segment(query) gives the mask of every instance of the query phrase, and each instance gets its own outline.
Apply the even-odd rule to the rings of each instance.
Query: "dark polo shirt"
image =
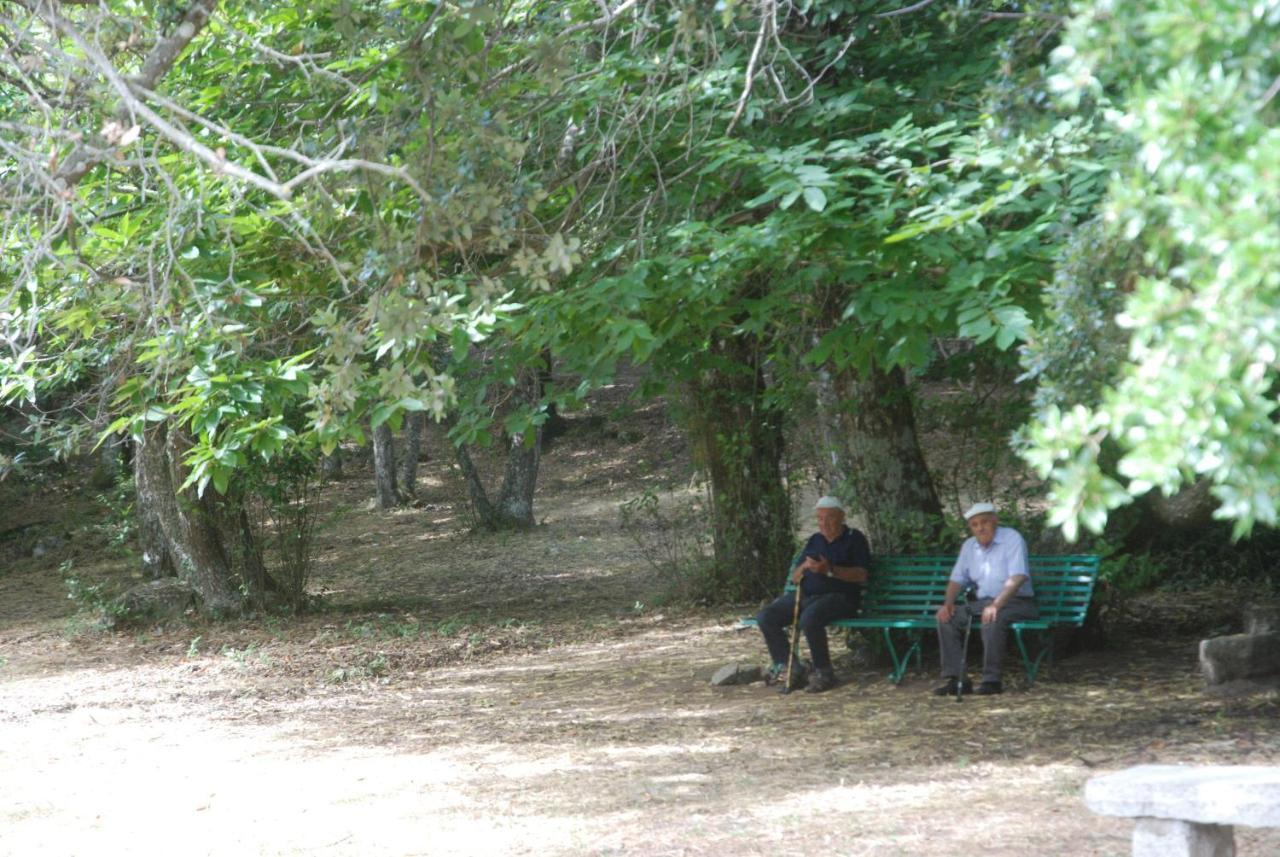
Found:
[[[832,566],[869,568],[871,561],[871,551],[865,535],[858,530],[845,526],[842,532],[835,540],[828,542],[821,532],[813,533],[803,549],[803,556],[825,557]],[[801,593],[805,596],[833,593],[843,593],[855,598],[860,596],[862,585],[824,576],[812,570],[805,570],[801,584]]]

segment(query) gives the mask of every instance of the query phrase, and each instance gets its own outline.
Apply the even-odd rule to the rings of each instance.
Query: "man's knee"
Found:
[[[762,608],[755,618],[759,626],[781,627],[789,623],[791,616],[791,608],[776,600]]]
[[[809,636],[814,634],[825,633],[827,623],[825,619],[820,617],[801,618],[800,626],[805,635]]]
[[[1000,615],[993,623],[984,623],[982,630],[984,638],[1001,638],[1009,632],[1012,621]]]

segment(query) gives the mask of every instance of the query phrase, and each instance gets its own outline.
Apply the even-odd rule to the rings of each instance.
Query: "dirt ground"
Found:
[[[934,675],[914,672],[898,688],[845,654],[836,662],[842,684],[830,693],[781,696],[759,684],[713,689],[708,676],[728,661],[764,662],[757,632],[734,627],[743,607],[709,612],[660,603],[661,582],[619,524],[618,504],[648,487],[681,486],[688,468],[678,435],[651,413],[647,436],[630,440],[599,426],[558,441],[545,458],[537,509],[543,524],[530,534],[469,535],[450,500],[458,489],[437,456],[422,468],[419,507],[385,514],[367,510],[372,483],[357,467],[326,492],[315,587],[323,596],[320,610],[296,621],[272,616],[220,624],[198,621],[123,632],[102,632],[66,598],[65,570],[93,579],[127,578],[131,566],[88,533],[101,531],[91,507],[65,494],[7,506],[7,519],[47,517],[55,506],[83,516],[79,534],[49,555],[0,558],[0,855],[719,855],[1128,854],[1131,824],[1088,813],[1080,793],[1090,775],[1141,763],[1280,764],[1280,694],[1218,699],[1203,696],[1195,666],[1196,635],[1171,622],[1159,637],[1130,632],[1107,648],[1063,659],[1032,689],[1017,683],[1003,697],[954,701],[930,696]],[[1280,831],[1237,830],[1240,855],[1280,854]]]

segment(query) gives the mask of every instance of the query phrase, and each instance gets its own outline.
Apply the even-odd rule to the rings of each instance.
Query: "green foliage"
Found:
[[[274,589],[287,609],[298,612],[308,606],[307,587],[315,562],[313,537],[317,513],[313,493],[318,483],[317,464],[314,456],[295,450],[276,458],[270,468],[253,468],[244,474],[241,489],[248,497],[248,505],[256,518],[256,538],[260,545],[265,538],[271,549],[264,552],[265,570],[274,582]]]
[[[96,495],[95,501],[105,514],[102,520],[93,525],[93,529],[105,537],[108,546],[114,551],[126,556],[132,554],[131,547],[136,528],[136,519],[134,511],[134,486],[132,476],[122,475],[116,481],[110,490]]]
[[[1076,403],[1097,405],[1104,389],[1118,378],[1127,353],[1127,336],[1116,320],[1123,307],[1125,297],[1138,273],[1141,259],[1128,242],[1109,241],[1104,224],[1094,220],[1078,229],[1063,249],[1052,279],[1043,296],[1047,309],[1043,321],[1021,353],[1026,373],[1022,378],[1036,380],[1035,404],[1041,409],[1054,405],[1061,407]]]
[[[580,262],[578,239],[538,224],[539,175],[518,170],[525,144],[497,103],[539,77],[524,67],[526,44],[489,3],[443,9],[433,4],[324,2],[296,8],[254,2],[223,9],[163,77],[163,96],[141,95],[160,116],[123,136],[94,141],[130,156],[86,174],[51,208],[46,199],[49,176],[85,133],[107,127],[117,101],[94,65],[40,68],[56,90],[72,78],[76,96],[47,104],[39,76],[0,80],[0,119],[22,125],[38,104],[51,124],[81,128],[73,138],[53,134],[55,156],[25,157],[20,146],[7,148],[0,283],[14,284],[12,310],[0,315],[0,399],[40,414],[28,433],[62,437],[61,449],[81,449],[88,427],[81,415],[136,433],[144,422],[173,417],[191,428],[191,484],[226,492],[236,472],[295,448],[331,448],[342,438],[362,438],[362,423],[396,422],[404,411],[427,410],[438,419],[454,404],[453,380],[438,367],[435,345],[477,342],[517,306],[503,296],[548,287]],[[58,54],[71,33],[96,46],[125,75],[171,31],[133,5],[112,2],[97,8],[62,8],[67,25],[55,34],[37,12],[9,35],[15,56]],[[515,69],[493,100],[474,97],[492,82],[490,63]],[[196,132],[185,144],[173,137],[178,124]]]
[[[105,617],[121,615],[121,608],[115,597],[116,593],[111,585],[101,580],[97,580],[76,572],[74,561],[69,558],[60,563],[58,570],[67,593],[67,598],[73,602],[79,611]]]
[[[1126,360],[1093,405],[1047,406],[1031,430],[1027,460],[1053,482],[1054,519],[1072,537],[1080,525],[1100,531],[1109,511],[1153,489],[1169,494],[1197,479],[1210,480],[1219,518],[1232,520],[1237,538],[1259,523],[1275,525],[1280,487],[1280,448],[1275,410],[1280,329],[1280,276],[1271,262],[1280,250],[1280,195],[1271,179],[1280,163],[1280,133],[1276,132],[1275,66],[1270,53],[1280,28],[1280,6],[1169,1],[1145,4],[1084,4],[1069,25],[1063,44],[1055,53],[1057,74],[1052,83],[1070,109],[1086,108],[1129,142],[1116,164],[1104,211],[1108,243],[1135,243],[1143,262],[1116,320],[1128,339]],[[1099,460],[1107,438],[1122,448],[1115,475],[1104,471]]]
[[[648,393],[716,389],[749,367],[755,376],[714,404],[729,424],[705,436],[740,448],[739,471],[768,440],[745,427],[806,411],[813,372],[930,367],[938,338],[961,338],[1002,367],[1019,345],[1039,411],[1023,437],[1026,459],[1053,482],[1053,518],[1072,536],[1138,495],[1207,478],[1238,535],[1274,519],[1280,484],[1275,405],[1280,280],[1269,262],[1280,249],[1276,70],[1270,56],[1280,12],[1273,4],[1078,4],[1061,29],[1058,3],[1018,9],[982,2],[923,7],[890,17],[865,0],[823,0],[791,5],[649,3],[604,16],[599,3],[451,4],[327,0],[303,6],[250,2],[221,9],[149,92],[121,93],[103,69],[134,76],[186,7],[109,2],[57,6],[67,25],[53,26],[44,7],[15,11],[0,52],[20,73],[0,78],[0,120],[8,128],[0,171],[0,403],[17,410],[40,457],[64,457],[113,432],[138,433],[163,419],[189,435],[186,484],[225,493],[417,411],[447,417],[453,441],[486,444],[500,433],[532,438],[550,403],[572,404],[627,363],[650,365]],[[961,433],[1005,435],[1025,414],[1017,392],[996,404],[994,423],[979,425],[959,409],[940,415]],[[58,170],[86,147],[107,156],[62,189]],[[567,385],[516,396],[549,356]],[[4,446],[0,469],[14,466],[24,453]],[[1003,446],[981,459],[998,468]],[[1069,110],[1046,110],[1053,93]]]
[[[1099,570],[1099,581],[1113,588],[1121,598],[1129,597],[1135,594],[1149,591],[1157,586],[1166,577],[1169,570],[1164,563],[1149,554],[1129,554],[1121,553],[1107,557],[1101,562]]]

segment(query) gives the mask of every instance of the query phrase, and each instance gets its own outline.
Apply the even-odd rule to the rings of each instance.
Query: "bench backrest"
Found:
[[[944,600],[950,572],[955,562],[955,556],[928,556],[880,555],[873,558],[868,584],[863,601],[862,616],[889,619],[930,619]]]
[[[908,555],[878,555],[873,558],[868,586],[863,599],[862,616],[889,619],[929,619],[943,602],[950,574],[955,562],[955,555],[912,556]],[[1032,555],[1027,558],[1040,619],[1058,624],[1082,624],[1087,612],[1097,575],[1100,558],[1094,555]],[[788,577],[786,592],[794,589]],[[792,567],[801,560],[797,555]]]
[[[1061,556],[1029,556],[1029,562],[1032,584],[1041,620],[1062,624],[1079,625],[1083,623],[1090,603],[1099,567],[1100,557],[1095,555],[1065,555]]]

